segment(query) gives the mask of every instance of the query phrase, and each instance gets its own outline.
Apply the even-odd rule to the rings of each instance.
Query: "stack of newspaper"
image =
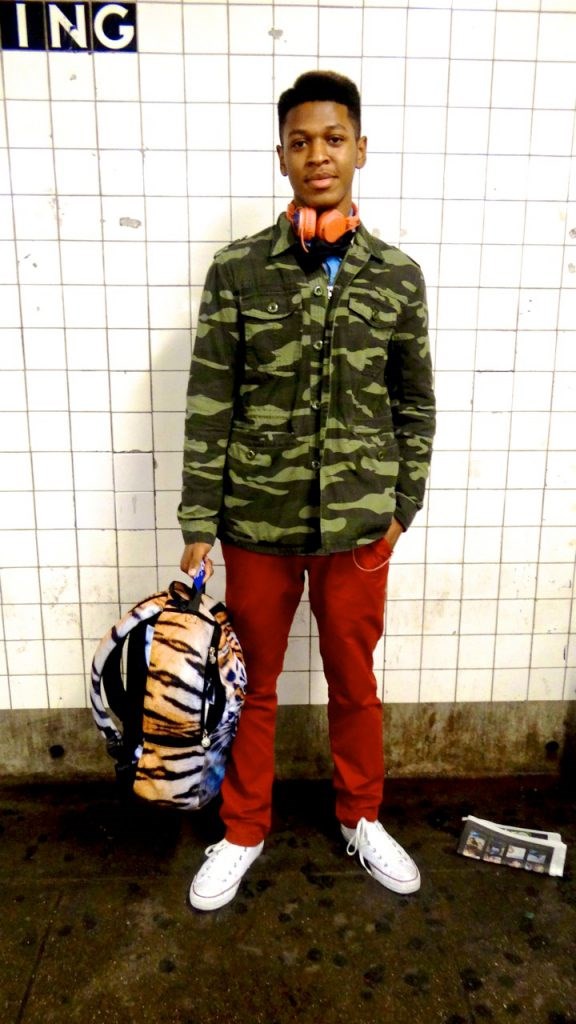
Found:
[[[462,819],[465,823],[461,836],[457,852],[465,856],[488,862],[556,876],[563,876],[567,845],[562,842],[561,835],[556,833],[511,827],[472,816],[468,816]]]

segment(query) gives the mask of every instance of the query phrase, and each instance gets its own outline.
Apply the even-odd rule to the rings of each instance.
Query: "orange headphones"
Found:
[[[318,216],[315,209],[306,207],[299,207],[292,201],[288,207],[286,215],[299,239],[304,249],[308,249],[307,243],[315,237],[329,243],[334,243],[347,232],[356,228],[360,222],[357,207],[352,203],[352,214],[346,218],[338,209],[327,210]]]

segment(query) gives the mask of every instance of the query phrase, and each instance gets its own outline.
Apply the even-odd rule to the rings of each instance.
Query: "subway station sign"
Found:
[[[13,2],[9,0],[0,0],[0,49],[26,51],[120,51],[134,52],[137,48],[136,3],[111,3],[99,2],[57,3],[32,0],[25,2]]]

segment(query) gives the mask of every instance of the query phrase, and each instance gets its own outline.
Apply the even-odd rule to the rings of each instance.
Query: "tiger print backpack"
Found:
[[[95,724],[105,739],[108,752],[116,762],[116,773],[123,790],[158,804],[186,810],[200,809],[219,792],[244,699],[247,680],[243,655],[225,606],[212,600],[203,591],[176,580],[169,588],[138,603],[103,637],[95,653],[91,673],[91,704]],[[107,704],[117,721],[117,725],[108,713]]]

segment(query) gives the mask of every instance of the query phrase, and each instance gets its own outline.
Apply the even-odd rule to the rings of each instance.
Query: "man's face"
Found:
[[[315,101],[304,103],[290,110],[283,127],[282,144],[277,147],[281,173],[289,178],[294,194],[295,205],[318,209],[337,209],[345,216],[349,216],[352,200],[352,184],[355,170],[364,166],[366,159],[366,137],[356,138],[355,129],[346,106],[330,101]]]

